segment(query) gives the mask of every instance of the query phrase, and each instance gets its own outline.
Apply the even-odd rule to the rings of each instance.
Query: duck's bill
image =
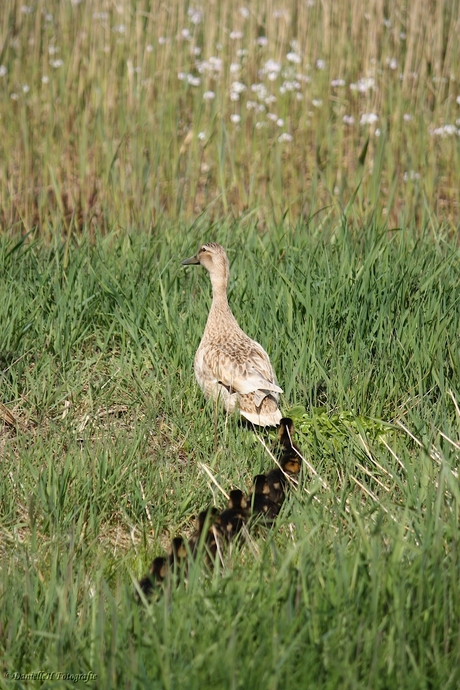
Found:
[[[200,263],[197,257],[198,256],[193,256],[182,261],[181,264],[184,265],[195,265]]]

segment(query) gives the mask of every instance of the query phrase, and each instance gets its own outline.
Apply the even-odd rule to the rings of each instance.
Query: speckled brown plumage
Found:
[[[229,272],[229,263],[224,249],[217,243],[207,243],[201,247],[195,256],[182,262],[185,265],[200,264],[208,270],[212,284],[213,298],[205,329],[194,360],[194,369],[197,380],[206,397],[221,400],[229,414],[238,408],[241,415],[251,422],[260,426],[276,426],[282,417],[278,407],[278,399],[282,389],[278,386],[275,374],[268,355],[260,344],[248,337],[240,327],[230,309],[227,299],[227,288]]]

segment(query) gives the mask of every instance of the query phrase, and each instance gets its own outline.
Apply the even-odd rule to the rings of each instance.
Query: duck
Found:
[[[249,514],[248,507],[248,501],[240,489],[235,489],[230,492],[229,497],[228,508],[218,516],[215,524],[219,534],[229,541],[231,539],[240,532],[247,519]]]
[[[182,536],[177,536],[172,539],[169,551],[169,561],[170,565],[175,566],[179,565],[184,562],[187,556],[187,550],[185,541]]]
[[[168,557],[160,556],[153,560],[150,566],[148,574],[139,581],[139,587],[145,596],[150,596],[153,592],[155,583],[162,583],[168,573],[169,569]]]
[[[285,496],[285,488],[287,480],[285,474],[281,469],[276,468],[269,471],[266,476],[266,480],[268,487],[267,495],[269,499],[279,506],[283,503]]]
[[[279,395],[284,391],[278,384],[274,370],[267,353],[259,343],[252,339],[241,329],[228,304],[227,293],[229,274],[229,262],[226,252],[220,244],[209,242],[200,247],[196,255],[182,261],[182,265],[201,265],[209,272],[212,288],[212,301],[204,332],[194,359],[194,370],[196,379],[206,398],[222,402],[227,413],[232,413],[238,409],[241,416],[253,424],[262,427],[277,426],[282,418],[278,405]]]
[[[278,437],[274,451],[275,455],[279,459],[279,463],[284,472],[291,474],[299,474],[301,466],[302,455],[297,445],[293,442],[294,426],[292,419],[288,417],[280,419],[278,431]]]
[[[262,514],[268,521],[273,521],[279,513],[280,506],[270,498],[270,487],[266,475],[261,474],[254,476],[251,498],[251,507],[253,516]]]
[[[195,531],[189,540],[188,544],[191,554],[195,556],[199,548],[200,543],[204,543],[206,549],[214,541],[214,537],[212,528],[218,516],[218,510],[213,506],[209,506],[197,515]]]

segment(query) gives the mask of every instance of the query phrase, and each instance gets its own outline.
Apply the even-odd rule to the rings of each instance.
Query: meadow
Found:
[[[458,688],[460,684],[460,491],[458,477],[460,438],[459,98],[458,2],[370,3],[364,15],[357,3],[308,2],[282,5],[254,0],[239,8],[224,0],[198,5],[133,2],[37,2],[25,5],[7,0],[0,19],[0,607],[1,688],[286,688]],[[231,266],[229,301],[241,326],[268,350],[282,388],[281,410],[292,416],[306,463],[273,528],[259,527],[228,548],[212,568],[200,558],[190,563],[186,581],[168,581],[149,599],[136,600],[137,582],[176,534],[191,535],[196,514],[207,505],[226,506],[220,487],[249,490],[253,476],[274,466],[267,450],[276,432],[253,432],[222,414],[216,419],[194,380],[192,364],[210,303],[210,283],[204,269],[179,265],[207,239],[227,247]]]

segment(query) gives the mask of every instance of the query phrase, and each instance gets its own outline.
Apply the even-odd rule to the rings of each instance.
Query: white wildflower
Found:
[[[353,116],[349,115],[344,115],[342,119],[342,120],[344,123],[345,124],[351,126],[353,125],[355,121]]]
[[[241,116],[238,114],[231,114],[230,117],[231,122],[235,124],[236,124],[240,123],[241,119]]]
[[[446,124],[446,125],[433,129],[430,132],[431,135],[434,136],[446,137],[456,135],[460,135],[460,130],[454,125],[450,124]]]
[[[411,170],[406,172],[403,175],[403,179],[405,182],[410,181],[414,181],[420,179],[420,173],[419,173],[415,171]]]
[[[301,62],[301,57],[296,53],[292,51],[288,53],[287,53],[286,57],[288,61],[293,63],[296,64],[300,64]]]
[[[203,95],[203,99],[209,101],[214,99],[215,97],[215,93],[212,91],[205,91]]]
[[[371,77],[367,78],[361,78],[355,83],[350,83],[350,89],[356,91],[360,93],[365,93],[369,90],[374,88],[375,84],[374,78]]]
[[[258,84],[252,84],[251,87],[251,91],[255,92],[260,100],[264,100],[266,97],[268,93],[268,91],[264,84],[260,83],[256,83]]]
[[[379,119],[378,115],[377,115],[373,113],[365,113],[361,116],[360,125],[371,125],[376,123]]]
[[[293,140],[293,136],[290,134],[286,132],[283,132],[278,138],[278,142],[281,143],[288,142],[292,142]]]
[[[316,68],[319,70],[325,70],[326,68],[326,62],[322,59],[317,59],[316,64]]]
[[[4,77],[7,73],[8,71],[5,65],[0,65],[0,77]]]
[[[270,73],[274,73],[278,74],[281,70],[281,64],[273,59],[269,59],[264,65],[263,70],[266,74]]]
[[[192,24],[197,25],[201,23],[203,16],[201,11],[199,10],[191,10],[189,7],[188,13],[190,17],[190,20]]]
[[[237,40],[242,38],[243,36],[243,32],[239,31],[232,31],[229,36],[231,40]]]
[[[187,81],[189,85],[194,86],[198,86],[201,84],[201,80],[200,77],[196,77],[191,74],[188,74],[187,77]]]
[[[331,81],[331,85],[333,88],[342,87],[346,85],[346,83],[344,79],[342,79],[338,78],[340,79],[335,79]]]

